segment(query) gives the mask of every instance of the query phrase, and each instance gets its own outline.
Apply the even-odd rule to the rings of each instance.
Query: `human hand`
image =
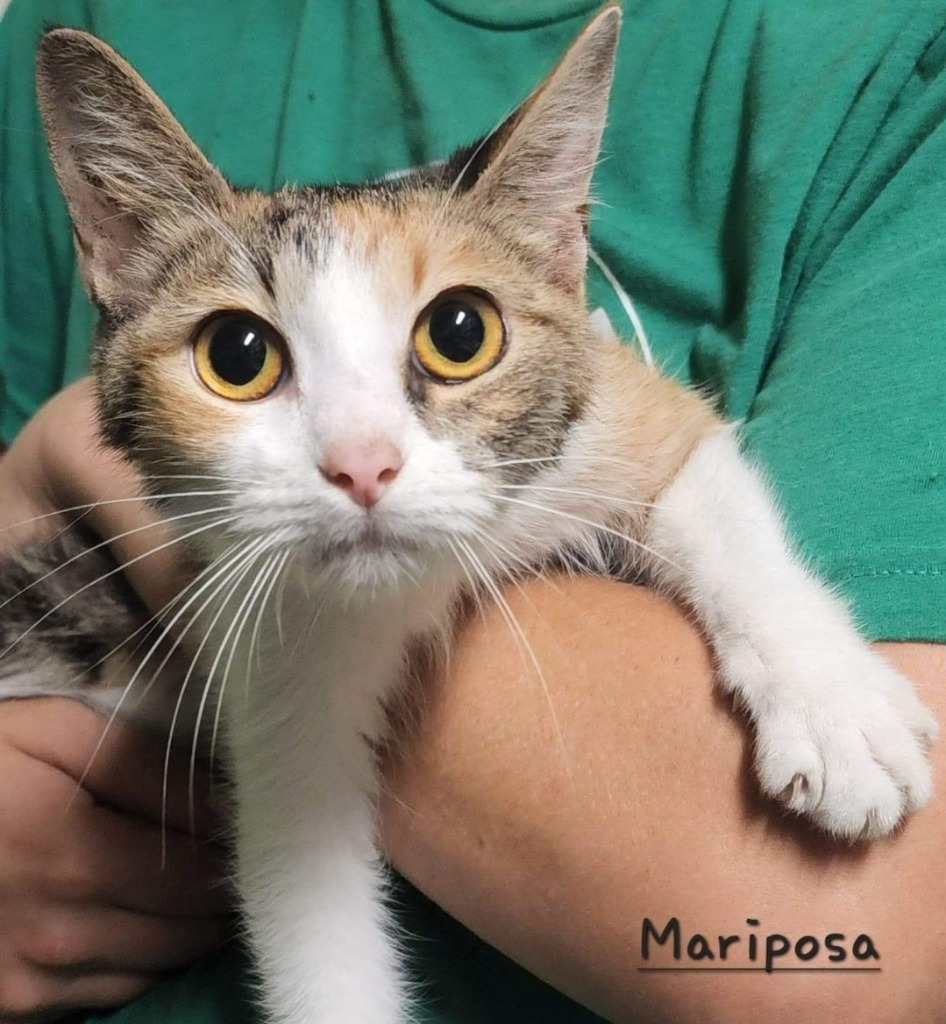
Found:
[[[93,759],[106,722],[75,702],[50,699],[0,703],[0,1023],[49,1021],[77,1007],[120,1005],[152,986],[169,969],[190,963],[219,944],[226,936],[230,899],[220,886],[221,850],[205,840],[213,818],[199,803],[195,839],[188,834],[189,758],[173,759],[168,787],[166,864],[162,870],[162,813],[163,739],[116,722]],[[158,608],[182,585],[172,549],[145,556],[168,537],[139,495],[133,473],[97,443],[93,396],[88,380],[57,394],[31,421],[0,460],[0,551],[53,534],[69,522],[59,511],[85,505],[83,523],[112,543],[117,558],[134,562],[127,575],[149,605]],[[206,790],[206,780],[197,777],[196,791]]]
[[[63,698],[0,703],[0,1022],[46,1022],[79,1007],[109,1007],[125,1003],[154,985],[166,971],[187,965],[220,945],[227,936],[231,898],[222,881],[222,849],[211,841],[216,819],[207,802],[207,779],[197,777],[196,829],[191,836],[188,801],[188,757],[172,764],[162,848],[162,795],[165,744],[163,738],[115,721],[98,750],[105,722],[97,713]]]
[[[92,383],[87,377],[59,393],[37,412],[0,459],[0,552],[57,533],[78,515],[91,532],[108,541],[117,560],[127,566],[125,576],[149,607],[157,611],[179,592],[187,579],[177,558],[177,546],[167,544],[170,534],[141,496],[135,472],[117,455],[100,444]]]

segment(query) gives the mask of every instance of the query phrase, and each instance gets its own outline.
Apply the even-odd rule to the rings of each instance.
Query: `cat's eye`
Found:
[[[194,340],[193,357],[197,375],[205,386],[220,397],[236,401],[254,401],[266,397],[281,383],[286,371],[285,344],[278,332],[263,320],[245,312],[231,312],[214,316],[201,326]]]
[[[503,354],[506,340],[506,332],[503,319],[496,305],[485,293],[470,289],[453,289],[442,293],[427,306],[418,319],[413,332],[413,345],[416,362],[427,374],[442,381],[454,383],[472,379],[494,366]]]

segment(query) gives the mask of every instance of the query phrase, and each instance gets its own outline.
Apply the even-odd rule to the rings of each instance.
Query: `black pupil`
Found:
[[[253,381],[262,371],[266,358],[267,348],[259,328],[254,324],[239,320],[231,320],[221,323],[215,330],[209,346],[209,359],[214,372],[224,381],[235,386],[243,386]]]
[[[484,342],[485,328],[481,317],[471,305],[459,300],[447,300],[437,307],[430,317],[429,326],[430,339],[437,351],[446,358],[455,363],[467,362],[478,353]]]

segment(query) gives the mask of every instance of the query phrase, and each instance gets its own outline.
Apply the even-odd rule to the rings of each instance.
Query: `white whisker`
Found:
[[[191,597],[178,611],[168,624],[164,625],[160,634],[138,666],[123,690],[110,716],[81,776],[77,782],[74,798],[81,789],[111,727],[118,716],[135,683],[155,652],[166,639],[171,636],[171,629],[193,603],[222,573],[227,571],[232,563],[228,563],[211,575],[209,579],[205,580]],[[181,642],[181,637],[178,637],[153,676],[140,700],[145,698],[152,684],[166,665]],[[208,572],[241,545],[237,543],[222,554],[192,582],[198,582],[203,574]],[[252,540],[243,543],[250,544]]]
[[[250,586],[234,616],[234,622],[239,622],[236,632],[231,643],[224,671],[220,692],[218,696],[210,747],[210,763],[214,763],[216,755],[216,749],[223,704],[224,692],[228,683],[233,662],[245,627],[253,610],[256,599],[265,584],[265,576],[261,571]],[[245,682],[248,687],[248,676]]]
[[[244,608],[252,598],[253,592],[252,586],[244,596],[219,644],[212,664],[207,675],[197,714],[196,726],[193,731],[190,770],[190,787],[191,815],[193,818],[194,780],[196,769],[197,754],[204,712],[212,689],[213,681],[223,655],[239,621]],[[245,564],[243,570],[232,584],[234,590],[240,586],[248,573],[252,570],[256,560],[269,549],[264,548]],[[214,721],[215,725],[214,736],[216,735],[216,727],[226,679],[226,672],[218,695]],[[212,744],[211,751],[211,766],[215,750]],[[279,538],[273,538],[273,544],[279,544]],[[232,658],[227,662],[227,671]]]
[[[661,553],[653,549],[641,541],[623,532],[597,522],[534,502],[530,502],[520,498],[514,498],[504,495],[496,494],[492,496],[497,500],[528,507],[548,515],[557,516],[587,526],[592,529],[624,541],[632,547],[645,552],[653,558],[658,559],[668,564],[678,571],[682,572],[681,567]]]
[[[279,577],[279,573],[286,563],[291,553],[291,548],[283,553],[281,563],[275,558],[272,569],[267,571],[267,576],[271,572],[272,578],[267,586],[260,603],[251,637],[248,651],[247,676],[250,676],[250,663],[253,658],[253,653],[255,648],[257,669],[262,670],[258,643],[263,616],[266,606]]]
[[[503,484],[495,485],[498,490],[533,491],[592,498],[603,501],[612,506],[621,506],[658,510],[662,507],[654,503],[619,497],[602,492],[573,488],[527,483],[528,484]]]
[[[560,722],[554,706],[546,678],[532,646],[504,596],[489,572],[470,545],[461,536],[454,539],[471,561],[472,566],[495,602],[510,631],[521,657],[528,658],[539,681],[548,709],[565,771],[570,781],[574,781]]]
[[[0,654],[0,658],[4,657],[30,634],[44,621],[65,605],[90,588],[123,571],[132,565],[165,549],[208,530],[235,521],[237,517],[229,517],[202,526],[181,536],[177,536],[137,556],[107,572],[81,587],[46,612],[35,621]],[[198,512],[186,513],[165,521],[137,528],[116,536],[113,540],[121,539],[146,529],[199,515],[227,510],[221,508]],[[78,558],[109,543],[102,542],[63,563],[10,598],[0,604],[0,609],[29,589]]]
[[[151,496],[145,495],[112,499],[104,499],[88,503],[55,510],[14,523],[0,528],[0,534],[22,528],[45,520],[78,512],[87,513],[99,507],[139,502],[150,502],[154,500]],[[221,496],[232,496],[243,492],[232,490],[226,491],[220,490],[174,493],[162,496],[162,498],[173,499],[185,497]],[[36,539],[36,543],[41,543],[48,538],[41,537]]]
[[[180,636],[183,637],[226,588],[230,588],[226,596],[220,603],[192,656],[189,667],[179,688],[169,727],[165,757],[162,793],[162,827],[166,820],[169,773],[174,734],[189,684],[198,665],[204,649],[212,637],[217,623],[223,614],[231,597],[235,593],[236,583],[242,577],[241,570],[246,563],[252,564],[259,555],[269,549],[272,543],[269,538],[262,537],[241,555],[236,566],[231,565],[231,570],[220,583],[208,596],[201,606],[194,614]],[[193,790],[190,792],[191,826],[194,831],[193,806]]]
[[[590,453],[583,453],[579,456],[572,454],[561,453],[556,455],[510,459],[492,462],[484,466],[485,469],[492,469],[535,464],[576,463],[583,465],[591,463],[613,465],[623,467],[638,472],[640,467],[632,461],[614,456],[599,455]]]
[[[447,543],[468,581],[470,596],[476,605],[477,611],[481,619],[485,621],[485,612],[481,598],[480,588],[473,576],[466,561],[463,557],[461,552],[452,539],[448,535]]]

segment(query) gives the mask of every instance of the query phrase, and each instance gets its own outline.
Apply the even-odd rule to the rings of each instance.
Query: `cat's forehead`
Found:
[[[442,194],[427,191],[401,192],[371,186],[360,189],[303,191],[292,197],[283,194],[272,197],[265,213],[274,255],[288,280],[294,267],[303,283],[335,277],[344,270],[358,271],[361,278],[375,282],[378,298],[397,304],[407,296],[423,294],[431,289],[472,282],[473,278],[502,276],[503,269],[487,229],[461,204]]]
[[[361,190],[327,190],[278,195],[257,212],[257,221],[266,222],[266,233],[255,231],[259,280],[288,336],[311,339],[321,347],[354,346],[359,337],[376,345],[405,339],[422,308],[439,294],[452,288],[475,287],[488,291],[509,290],[515,276],[487,229],[457,203],[437,194],[422,192],[405,195],[371,187]],[[258,240],[267,239],[262,252]]]

